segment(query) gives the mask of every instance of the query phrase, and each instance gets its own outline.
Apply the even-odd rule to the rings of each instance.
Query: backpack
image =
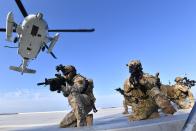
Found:
[[[89,96],[92,102],[94,103],[96,100],[96,99],[93,93],[94,84],[92,79],[86,79],[87,85],[86,84],[87,87],[84,93]]]

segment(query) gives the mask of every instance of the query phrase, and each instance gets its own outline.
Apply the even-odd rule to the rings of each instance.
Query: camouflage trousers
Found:
[[[123,104],[124,110],[123,114],[128,114],[129,113],[128,110],[128,106],[131,106],[132,103],[130,102],[125,98],[123,101]]]
[[[178,100],[173,100],[173,102],[177,104],[178,108],[183,109],[189,109],[193,107],[193,104],[188,101],[187,101],[184,99],[176,99]]]
[[[155,102],[150,99],[146,99],[144,100],[139,100],[139,102],[137,104],[135,103],[132,104],[132,113],[133,114],[129,115],[129,120],[132,121],[138,120],[151,119],[160,117],[159,113],[158,112],[158,107]]]
[[[85,94],[72,94],[68,96],[68,100],[70,105],[71,105],[72,109],[72,111],[68,113],[60,123],[60,127],[62,128],[73,127],[77,127],[86,126],[86,117],[88,114],[92,109],[93,105],[89,97]]]
[[[172,106],[170,102],[167,98],[167,97],[162,94],[159,94],[154,97],[156,103],[162,110],[165,114],[174,114],[176,111],[174,107]]]

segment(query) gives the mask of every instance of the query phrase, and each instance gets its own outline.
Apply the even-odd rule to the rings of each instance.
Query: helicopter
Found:
[[[10,12],[7,14],[6,23],[6,28],[0,28],[0,32],[5,32],[6,34],[6,40],[10,42],[17,43],[18,43],[18,47],[5,46],[5,47],[12,48],[18,48],[18,53],[22,58],[22,62],[20,66],[19,67],[15,66],[10,66],[9,69],[14,71],[21,72],[21,74],[25,73],[29,73],[33,74],[37,71],[32,69],[27,68],[28,66],[28,61],[36,59],[40,51],[45,51],[45,49],[47,49],[47,53],[51,54],[53,58],[57,59],[57,58],[52,51],[55,45],[59,38],[59,33],[56,33],[53,37],[49,36],[49,32],[92,32],[96,30],[94,29],[49,29],[48,26],[47,22],[43,19],[43,15],[42,13],[32,14],[28,14],[21,1],[22,0],[15,0],[16,3],[21,12],[24,17],[24,20],[20,23],[22,24],[17,24],[14,20],[13,14],[14,13]],[[13,38],[13,33],[17,33],[16,37]]]

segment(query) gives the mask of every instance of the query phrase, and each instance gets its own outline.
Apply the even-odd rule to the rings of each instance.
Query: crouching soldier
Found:
[[[154,76],[147,74],[143,72],[142,64],[137,60],[132,60],[134,61],[130,61],[127,65],[129,69],[130,74],[131,74],[129,78],[125,81],[124,86],[124,90],[121,91],[121,94],[124,94],[125,102],[132,106],[132,113],[129,117],[130,121],[134,120],[138,120],[149,119],[159,117],[158,109],[161,108],[164,113],[167,114],[172,114],[176,111],[172,105],[171,105],[169,100],[163,95],[161,93],[159,89],[160,87],[160,79]],[[127,108],[125,106],[125,112],[127,112]]]
[[[171,85],[163,85],[161,86],[161,90],[168,98],[169,99],[176,104],[179,109],[189,109],[193,107],[194,105],[194,98],[192,93],[190,89],[190,88],[192,88],[190,87],[195,85],[195,81],[191,80],[193,81],[188,80],[185,76],[185,78],[180,77],[176,77],[175,80],[176,84],[169,86]]]
[[[59,65],[61,66],[60,69],[57,65],[57,70],[61,70],[62,74],[66,81],[61,86],[61,91],[62,91],[64,96],[68,98],[68,101],[71,106],[72,110],[72,111],[68,113],[60,123],[60,128],[75,127],[88,126],[92,125],[93,121],[93,116],[91,113],[89,116],[89,113],[92,109],[95,113],[97,111],[94,104],[96,99],[95,98],[93,92],[93,81],[89,79],[87,79],[83,76],[79,74],[76,73],[76,70],[74,66],[65,66]]]

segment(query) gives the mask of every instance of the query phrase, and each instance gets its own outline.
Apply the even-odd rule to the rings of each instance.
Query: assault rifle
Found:
[[[140,99],[129,96],[127,96],[124,92],[124,90],[120,88],[116,88],[115,90],[119,92],[119,93],[125,97],[125,99],[129,99],[129,101],[133,101],[132,102],[137,104],[139,101],[139,100]]]
[[[127,96],[124,92],[124,90],[120,88],[116,88],[115,90],[119,92],[119,93],[125,97],[130,98],[132,96]]]
[[[55,74],[56,77],[55,78],[51,78],[49,79],[45,78],[45,81],[40,83],[37,83],[38,86],[42,85],[46,85],[44,86],[49,85],[50,85],[50,90],[53,91],[57,91],[57,93],[60,93],[61,91],[61,85],[65,84],[66,80],[64,77],[59,74]]]
[[[191,80],[186,77],[184,77],[182,83],[188,87],[190,88],[194,86],[195,86],[196,82],[196,80]]]
[[[124,90],[120,88],[117,88],[114,90],[118,91],[121,95],[125,96],[124,91]]]

